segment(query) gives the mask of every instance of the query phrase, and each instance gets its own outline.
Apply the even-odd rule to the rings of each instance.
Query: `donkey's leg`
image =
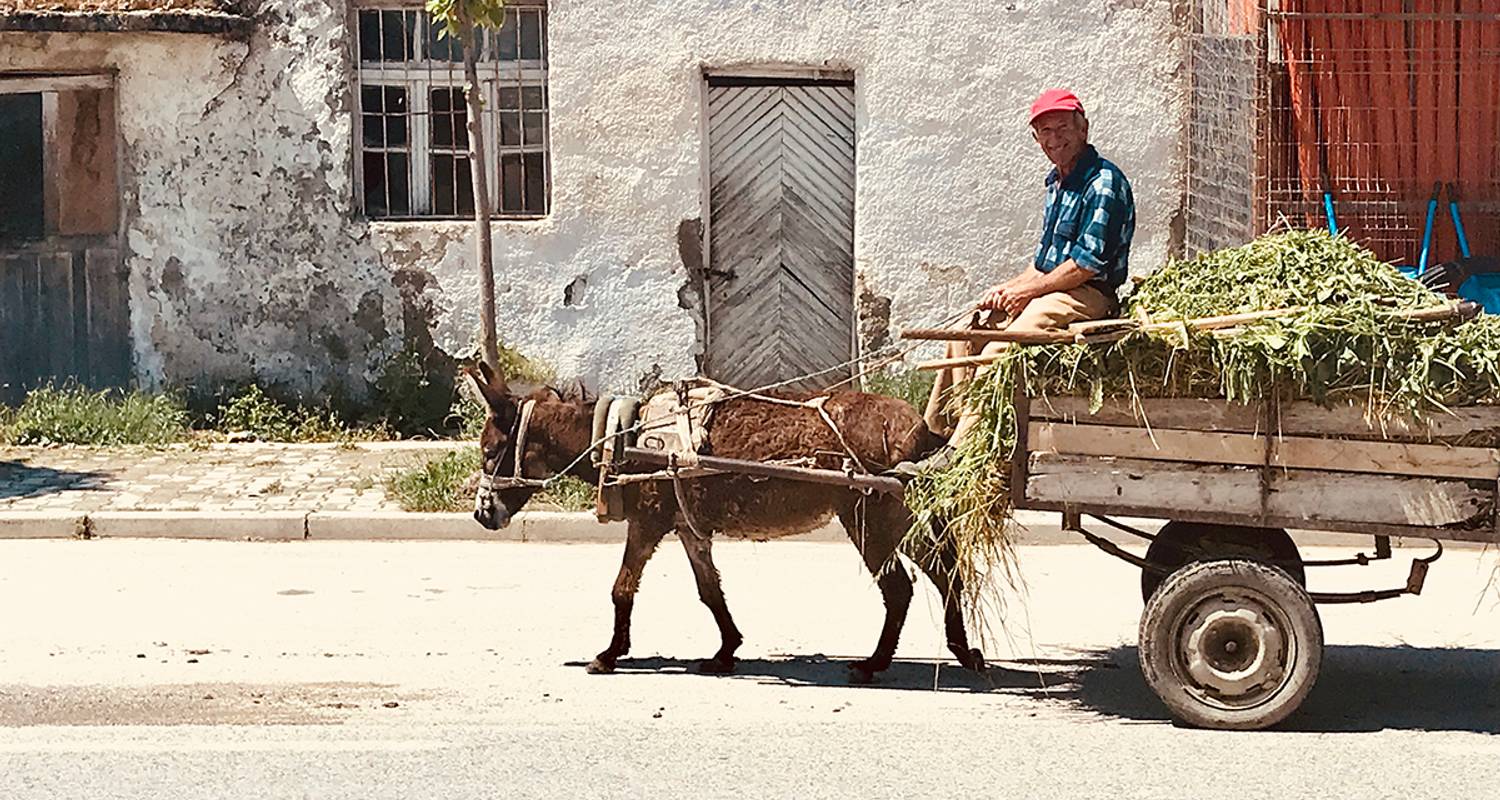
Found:
[[[733,622],[722,589],[720,575],[713,563],[711,555],[712,541],[708,536],[701,536],[691,530],[679,527],[677,533],[685,549],[693,570],[700,599],[710,610],[721,634],[721,647],[711,659],[699,662],[698,668],[700,672],[710,674],[727,674],[734,671],[736,660],[734,654],[743,641],[742,635]]]
[[[963,584],[957,568],[957,553],[950,539],[939,535],[940,544],[925,544],[909,554],[938,589],[944,606],[945,634],[948,647],[963,667],[978,672],[985,671],[985,663],[981,652],[969,646],[962,610]]]
[[[863,503],[853,502],[840,512],[840,518],[851,540],[859,551],[881,590],[886,612],[881,634],[874,652],[869,658],[850,664],[850,680],[854,683],[871,683],[876,674],[889,668],[905,621],[913,593],[911,580],[900,565],[890,563],[907,528],[897,524],[904,515],[891,506],[901,506],[901,501],[888,498],[866,498]]]
[[[643,568],[670,527],[657,518],[634,518],[630,519],[622,564],[612,590],[614,609],[614,626],[612,639],[607,649],[597,655],[587,667],[588,672],[596,674],[609,673],[614,670],[618,659],[630,650],[630,623],[634,596],[638,590]]]

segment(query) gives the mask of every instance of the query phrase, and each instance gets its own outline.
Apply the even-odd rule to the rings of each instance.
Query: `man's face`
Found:
[[[1059,168],[1071,167],[1087,145],[1088,133],[1087,121],[1082,115],[1071,111],[1051,111],[1037,118],[1032,124],[1033,133],[1048,159]]]

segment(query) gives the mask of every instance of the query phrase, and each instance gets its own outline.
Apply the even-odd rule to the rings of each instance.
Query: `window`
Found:
[[[44,177],[43,166],[43,106],[41,93],[0,94],[0,239],[31,239],[41,237],[44,229],[43,218]]]
[[[0,72],[0,243],[29,242],[60,236],[89,236],[114,234],[118,226],[118,199],[116,181],[114,94],[110,77],[102,75],[54,76]]]
[[[472,215],[474,209],[462,46],[456,39],[442,37],[424,10],[382,7],[358,9],[358,168],[362,204],[367,217],[384,219],[459,218]],[[544,216],[550,208],[550,175],[545,4],[535,2],[513,2],[506,5],[504,27],[479,33],[479,74],[491,205],[498,217]]]

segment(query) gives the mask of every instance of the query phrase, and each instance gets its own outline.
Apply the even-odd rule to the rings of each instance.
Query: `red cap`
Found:
[[[1034,123],[1039,116],[1053,111],[1074,111],[1080,114],[1084,112],[1083,106],[1077,97],[1069,90],[1057,88],[1045,90],[1034,102],[1031,107],[1029,122]]]

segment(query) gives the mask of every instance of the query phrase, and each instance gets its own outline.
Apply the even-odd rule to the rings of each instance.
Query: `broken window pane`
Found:
[[[467,108],[463,89],[456,87],[439,87],[431,90],[430,134],[433,146],[439,148],[466,149],[468,145],[468,134],[466,126]]]
[[[453,215],[471,216],[474,211],[472,184],[469,159],[464,155],[432,155],[431,163],[433,190],[433,213],[441,215]]]
[[[44,188],[42,98],[40,93],[0,94],[0,239],[19,239],[40,238],[44,233]]]
[[[365,206],[366,212],[371,217],[404,216],[410,214],[410,198],[407,155],[403,153],[385,152],[366,152],[363,157]]]

